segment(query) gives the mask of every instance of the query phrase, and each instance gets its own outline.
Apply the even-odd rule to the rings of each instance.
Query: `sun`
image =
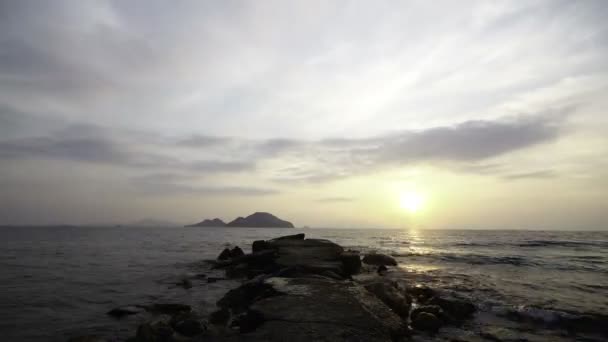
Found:
[[[405,192],[401,194],[400,199],[400,204],[401,208],[406,210],[411,213],[415,213],[419,211],[423,208],[425,202],[425,198],[420,193],[409,191],[410,192]]]

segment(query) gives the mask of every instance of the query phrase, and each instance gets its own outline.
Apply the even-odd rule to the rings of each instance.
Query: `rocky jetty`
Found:
[[[291,222],[279,219],[279,218],[269,213],[265,212],[257,212],[244,218],[243,217],[239,217],[232,221],[226,224],[227,227],[243,227],[266,228],[295,228]]]
[[[422,340],[431,339],[442,329],[461,325],[475,315],[475,305],[461,298],[441,293],[424,286],[411,284],[397,276],[401,271],[389,257],[377,254],[361,255],[357,251],[347,250],[332,241],[320,239],[306,239],[303,233],[273,239],[255,241],[247,255],[240,247],[227,248],[220,253],[217,259],[208,261],[215,271],[225,271],[226,278],[241,279],[241,285],[228,291],[217,303],[217,308],[204,317],[188,306],[172,303],[120,307],[107,313],[115,317],[138,314],[142,311],[157,313],[156,318],[140,325],[131,341],[278,341],[398,341],[414,339],[422,336]],[[384,268],[378,273],[378,267]]]
[[[215,219],[205,219],[202,221],[198,223],[190,225],[186,225],[183,227],[222,227],[227,226],[225,222],[218,218],[213,218]]]

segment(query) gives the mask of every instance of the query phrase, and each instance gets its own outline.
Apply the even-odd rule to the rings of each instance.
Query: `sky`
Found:
[[[257,211],[268,211],[299,226],[359,228],[608,229],[608,26],[606,1],[154,1],[0,1],[0,224],[115,224],[151,219],[190,224],[213,216],[228,220]]]

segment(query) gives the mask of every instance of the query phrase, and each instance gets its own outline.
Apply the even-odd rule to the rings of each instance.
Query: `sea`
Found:
[[[410,285],[422,284],[471,299],[479,309],[474,320],[464,327],[442,329],[444,337],[470,341],[605,341],[608,337],[597,331],[608,327],[608,232],[562,231],[333,229],[240,229],[161,227],[12,227],[0,228],[0,341],[65,341],[74,336],[95,334],[111,341],[120,341],[132,336],[140,322],[137,317],[115,319],[106,314],[110,309],[125,305],[176,302],[189,304],[204,315],[216,310],[215,303],[226,291],[239,285],[238,280],[222,280],[224,273],[212,269],[205,260],[215,259],[224,247],[237,245],[249,252],[252,241],[303,232],[307,237],[329,239],[347,248],[365,252],[375,251],[395,256]],[[192,279],[192,288],[187,289],[176,285],[183,278]],[[209,283],[209,277],[221,279]]]

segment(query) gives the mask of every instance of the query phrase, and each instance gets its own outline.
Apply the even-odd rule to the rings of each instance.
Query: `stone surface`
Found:
[[[173,327],[175,331],[176,331],[182,335],[190,337],[198,335],[204,332],[204,327],[201,322],[195,319],[189,318],[188,319],[182,320],[175,323]]]
[[[237,246],[235,246],[230,252],[231,259],[232,258],[236,258],[244,256],[245,254],[241,248]]]
[[[287,240],[304,240],[305,236],[305,234],[304,233],[300,233],[298,234],[283,236],[276,238],[270,240],[270,241]]]
[[[69,339],[68,338],[68,342],[107,342],[107,340],[101,337],[94,335],[86,335],[88,336],[83,336],[73,337]]]
[[[222,308],[210,314],[209,319],[209,323],[216,325],[220,325],[223,326],[227,324],[231,317],[230,310],[226,308]]]
[[[426,312],[422,312],[417,315],[415,319],[412,320],[412,325],[415,329],[420,330],[432,332],[438,331],[442,324],[441,320],[431,313]]]
[[[392,284],[389,282],[376,282],[365,286],[366,289],[373,294],[397,314],[404,319],[408,317],[410,312],[411,302],[408,297]]]
[[[347,251],[342,253],[339,258],[341,260],[345,274],[350,275],[356,274],[360,272],[362,265],[360,256],[358,252]]]
[[[107,312],[108,315],[118,318],[124,317],[124,316],[137,314],[144,311],[144,308],[141,306],[136,306],[133,305],[129,306],[124,306],[116,308],[113,309]]]
[[[446,313],[452,318],[458,320],[462,320],[470,318],[474,314],[476,310],[475,305],[465,300],[451,297],[443,297],[435,296],[428,301],[428,304],[432,305],[436,305],[442,308],[442,310]]]
[[[384,266],[397,266],[397,262],[393,257],[383,254],[377,253],[373,253],[371,254],[366,254],[363,258],[362,262],[369,265]]]
[[[230,249],[226,248],[218,255],[217,260],[227,260],[231,259],[232,255]]]
[[[189,312],[193,309],[188,305],[175,303],[158,303],[151,306],[150,306],[149,310],[152,311],[160,313],[172,315],[184,312]]]
[[[252,341],[388,341],[406,332],[402,320],[377,299],[360,286],[352,282],[339,282],[328,280],[305,278],[280,278],[274,277],[266,280],[264,284],[271,285],[273,289],[282,295],[268,297],[257,300],[248,308],[264,321],[252,332],[239,335],[239,340]]]

